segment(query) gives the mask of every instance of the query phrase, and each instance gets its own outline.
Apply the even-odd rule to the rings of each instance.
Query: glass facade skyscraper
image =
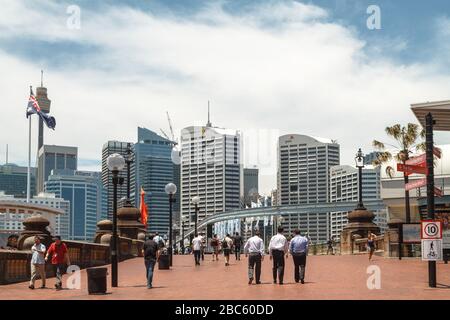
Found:
[[[22,197],[26,197],[27,189],[27,167],[22,167],[14,164],[8,163],[10,164],[0,165],[0,191],[2,191],[7,195],[11,195],[18,198]],[[31,168],[31,181],[30,185],[31,191],[31,195],[34,195],[36,190],[35,186],[36,182],[36,168]]]
[[[146,193],[145,196],[145,201],[149,209],[149,213],[147,230],[152,233],[157,232],[168,235],[169,223],[169,207],[168,196],[165,191],[166,183],[174,182],[174,165],[171,158],[172,141],[162,137],[150,130],[138,127],[138,142],[134,145],[136,173],[136,180],[135,189],[140,193],[141,186]],[[136,205],[139,209],[140,203],[140,197],[136,197]],[[173,213],[173,221],[175,221],[175,207]],[[175,196],[178,198],[178,192]]]
[[[106,218],[106,192],[102,184],[100,172],[92,172],[68,170],[54,170],[45,184],[45,188],[46,192],[54,193],[58,197],[62,198],[70,202],[69,224],[68,239],[72,240],[87,241],[92,241],[95,235],[97,222]]]
[[[107,194],[107,218],[112,220],[113,210],[113,191],[112,174],[107,165],[107,158],[111,155],[115,153],[121,154],[125,158],[127,155],[128,143],[133,151],[135,146],[131,143],[118,141],[108,141],[103,145],[102,152],[102,169],[101,176],[102,182]],[[127,195],[127,171],[125,166],[124,170],[119,172],[119,177],[124,178],[124,183],[117,186],[118,210],[126,203],[120,199],[125,199]],[[134,203],[136,198],[135,193],[135,161],[134,157],[131,166],[130,174],[131,186],[131,191],[130,200]]]
[[[76,147],[59,146],[51,145],[44,145],[39,149],[38,156],[37,188],[37,193],[44,191],[44,185],[50,175],[52,170],[62,170],[66,169],[73,170],[77,170],[77,156],[78,148]]]

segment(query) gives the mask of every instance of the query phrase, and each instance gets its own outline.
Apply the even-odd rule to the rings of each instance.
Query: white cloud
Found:
[[[11,1],[1,7],[5,15],[0,21],[0,39],[11,39],[25,36],[44,41],[70,41],[82,46],[93,46],[99,50],[62,68],[47,68],[45,81],[52,104],[52,112],[58,124],[55,132],[46,131],[46,143],[79,146],[80,157],[91,159],[100,158],[103,143],[111,139],[135,141],[137,126],[144,126],[156,131],[167,126],[165,111],[169,111],[177,129],[206,122],[206,100],[211,100],[213,124],[223,127],[273,129],[287,132],[308,134],[336,139],[341,143],[342,163],[351,163],[354,152],[360,146],[369,151],[372,138],[383,138],[384,127],[396,122],[416,121],[409,109],[409,103],[445,99],[450,96],[449,77],[428,65],[399,65],[383,57],[382,52],[365,52],[365,43],[356,33],[339,24],[328,22],[328,13],[319,7],[295,2],[275,5],[261,5],[248,12],[232,15],[222,10],[220,5],[211,5],[190,19],[171,16],[160,16],[123,7],[107,7],[99,13],[82,8],[81,30],[66,29],[65,5],[42,0],[43,10],[33,3],[32,20],[40,22],[37,29],[22,12],[31,2]],[[40,62],[28,62],[0,48],[0,69],[5,76],[0,77],[3,111],[0,123],[2,130],[0,145],[10,143],[12,161],[25,162],[27,151],[27,128],[24,113],[29,84],[38,85]],[[275,174],[264,178],[263,192],[270,190],[276,183]],[[273,138],[265,143],[274,144]]]

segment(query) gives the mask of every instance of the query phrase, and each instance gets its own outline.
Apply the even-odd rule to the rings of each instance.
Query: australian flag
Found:
[[[30,96],[28,102],[26,113],[26,115],[27,119],[30,115],[34,114],[38,114],[40,118],[44,121],[48,128],[52,129],[54,130],[56,125],[56,121],[54,117],[50,116],[42,111],[33,93],[33,91],[31,87],[30,88]]]

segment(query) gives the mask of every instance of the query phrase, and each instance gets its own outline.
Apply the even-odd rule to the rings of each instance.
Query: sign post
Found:
[[[435,216],[435,207],[434,194],[435,190],[434,179],[434,152],[433,129],[433,124],[434,122],[432,114],[430,112],[426,114],[425,121],[426,162],[427,174],[426,172],[427,184],[427,204],[428,218],[434,220]],[[429,287],[436,287],[437,278],[436,273],[436,261],[428,261]]]

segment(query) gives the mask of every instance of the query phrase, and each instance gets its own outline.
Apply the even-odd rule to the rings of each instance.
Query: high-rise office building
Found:
[[[364,156],[364,165],[372,165],[374,160],[377,160],[380,153],[379,151],[374,151],[370,153],[369,153]]]
[[[256,203],[258,199],[259,195],[258,190],[258,182],[259,168],[243,168],[243,203],[244,207],[251,207],[252,202]]]
[[[358,169],[354,167],[346,165],[342,165],[340,166],[334,166],[330,168],[330,202],[337,202],[358,201],[358,188],[359,184]],[[380,189],[380,169],[369,165],[362,169],[362,180],[363,200],[381,200]],[[340,235],[348,220],[347,219],[348,212],[330,212],[330,236],[339,239]],[[387,226],[386,225],[385,210],[375,212],[375,218],[374,222],[379,226],[381,230],[385,230]]]
[[[278,205],[291,205],[329,202],[329,168],[339,164],[340,159],[339,150],[339,144],[334,140],[318,138],[296,134],[288,134],[280,137],[278,143],[278,160],[277,187]],[[330,214],[326,212],[321,213],[311,212],[312,213],[283,215],[283,225],[287,232],[291,233],[298,228],[303,234],[307,232],[313,241],[326,241],[329,234],[328,215]]]
[[[39,150],[38,154],[37,185],[37,193],[44,192],[44,184],[47,180],[52,170],[62,170],[66,169],[73,170],[77,170],[77,166],[78,148],[76,147],[61,146],[51,145],[43,145]]]
[[[135,179],[135,158],[133,155],[134,148],[133,143],[116,141],[108,141],[103,145],[102,152],[102,182],[107,194],[107,215],[108,219],[112,219],[113,211],[113,191],[112,174],[107,165],[107,158],[111,155],[115,153],[121,154],[125,159],[128,155],[128,147],[130,147],[132,151],[132,161],[130,171],[130,181],[131,179],[130,188],[131,192],[130,197],[131,202],[135,203],[136,196],[135,187],[136,184]],[[121,171],[119,173],[119,177],[124,178],[124,182],[122,185],[118,185],[117,190],[118,208],[122,207],[125,203],[122,199],[126,199],[127,195],[127,172],[126,167]]]
[[[103,187],[100,172],[92,172],[68,170],[52,170],[48,180],[45,184],[45,188],[46,192],[53,193],[58,197],[70,201],[68,239],[72,240],[87,241],[92,241],[95,235],[97,222],[106,218],[106,192]]]
[[[171,182],[177,184],[174,180],[174,166],[171,157],[172,146],[173,142],[161,136],[150,130],[138,127],[138,142],[134,145],[136,166],[136,190],[143,188],[145,192],[145,201],[148,207],[149,213],[147,230],[152,233],[157,232],[168,235],[169,225],[169,205],[168,196],[165,191],[165,185]],[[140,197],[137,197],[136,205],[139,208]],[[173,219],[175,216],[175,209],[173,212]],[[176,198],[178,198],[178,194],[175,194]]]
[[[52,235],[59,235],[64,239],[68,239],[69,233],[69,222],[70,202],[61,198],[56,197],[55,194],[40,193],[40,194],[30,199],[30,204],[38,205],[62,210],[60,215],[43,213],[43,217],[47,219],[50,223],[48,229]],[[0,230],[15,231],[22,231],[24,227],[23,224],[23,220],[24,220],[32,215],[23,210],[18,210],[6,212],[0,206]],[[26,198],[19,198],[9,195],[5,195],[4,193],[0,193],[0,203],[11,202],[26,202]]]
[[[194,226],[195,208],[191,201],[194,196],[200,196],[198,221],[202,221],[206,217],[219,213],[240,208],[240,200],[242,185],[241,136],[240,131],[212,127],[209,121],[206,127],[196,126],[187,127],[182,130],[181,139],[181,212],[184,229]]]
[[[0,166],[0,191],[2,191],[7,195],[11,195],[17,197],[26,197],[27,191],[27,167],[19,166],[15,164],[8,163]],[[34,195],[36,190],[36,168],[32,167],[31,170],[31,181],[30,185],[31,191],[31,195]]]

